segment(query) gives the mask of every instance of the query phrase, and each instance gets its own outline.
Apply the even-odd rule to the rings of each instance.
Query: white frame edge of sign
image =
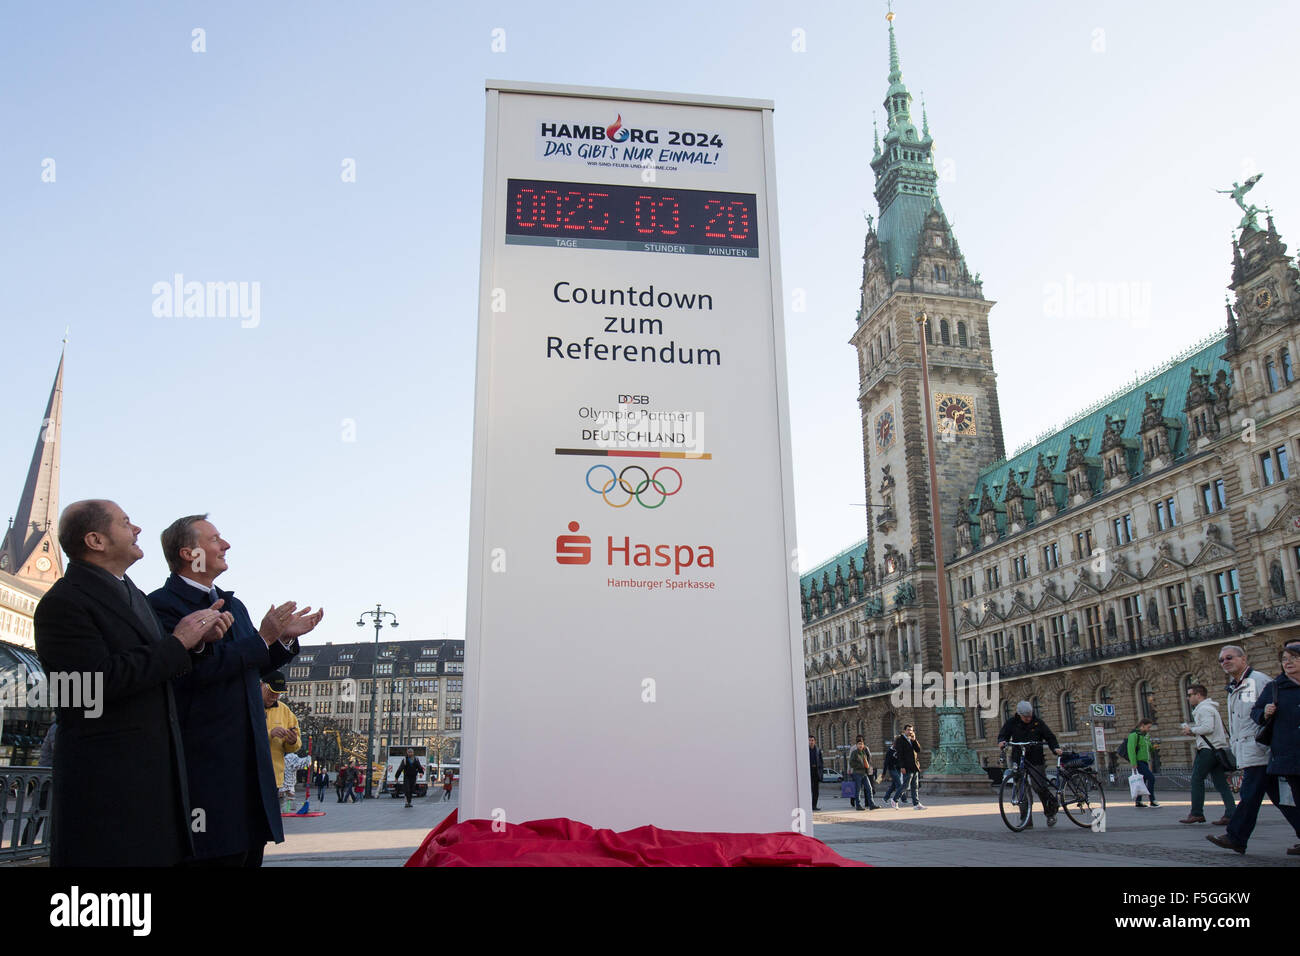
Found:
[[[461,807],[468,810],[478,804],[476,768],[479,764],[476,714],[480,705],[483,581],[485,552],[487,429],[481,426],[488,418],[488,390],[479,387],[479,377],[490,372],[491,337],[482,335],[485,319],[490,320],[491,278],[495,238],[493,223],[497,197],[498,139],[501,93],[562,96],[762,111],[765,196],[769,247],[768,268],[772,298],[771,326],[779,436],[783,531],[787,552],[782,559],[786,569],[786,594],[792,725],[789,730],[796,771],[794,802],[790,812],[804,811],[805,834],[812,835],[811,772],[803,757],[801,729],[808,731],[800,607],[796,587],[797,571],[791,567],[797,540],[794,503],[784,322],[783,288],[781,281],[773,119],[774,104],[767,100],[489,80],[485,81],[487,134],[485,140],[477,347],[468,560],[465,673],[461,763]]]
[[[771,111],[775,108],[772,100],[712,96],[696,94],[617,89],[488,79],[484,82],[487,93],[496,92],[520,93],[616,100],[635,102],[652,102],[670,105],[683,105]]]

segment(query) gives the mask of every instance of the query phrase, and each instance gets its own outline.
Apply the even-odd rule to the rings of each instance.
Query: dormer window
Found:
[[[1283,380],[1286,384],[1291,384],[1294,380],[1294,374],[1292,362],[1289,349],[1284,348],[1281,353],[1282,372]]]
[[[969,343],[966,325],[964,322],[958,322],[957,326],[958,334],[958,344],[962,347],[968,347]]]
[[[950,333],[948,324],[946,320],[940,320],[940,339],[942,344],[946,346],[951,344],[950,339]]]
[[[1277,370],[1273,360],[1270,356],[1266,361],[1265,367],[1269,390],[1271,392],[1276,392],[1280,387],[1280,382]]]

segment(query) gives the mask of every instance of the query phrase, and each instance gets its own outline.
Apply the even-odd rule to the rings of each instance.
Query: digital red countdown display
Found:
[[[758,257],[758,229],[755,194],[650,187],[510,179],[506,188],[506,243],[749,257]]]

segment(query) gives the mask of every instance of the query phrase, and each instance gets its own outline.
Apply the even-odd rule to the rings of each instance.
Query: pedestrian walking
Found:
[[[821,780],[824,769],[824,763],[822,751],[818,746],[814,735],[810,734],[808,738],[809,742],[809,754],[812,797],[812,811],[818,811],[819,796]]]
[[[1222,817],[1214,822],[1215,826],[1227,826],[1235,809],[1235,802],[1218,755],[1219,751],[1228,747],[1228,737],[1216,703],[1208,697],[1208,688],[1201,684],[1191,684],[1187,691],[1187,699],[1192,711],[1192,722],[1180,725],[1183,734],[1196,738],[1196,751],[1191,773],[1191,808],[1188,816],[1178,822],[1185,824],[1204,823],[1205,780],[1207,775],[1224,801],[1224,811]]]
[[[444,774],[443,789],[443,802],[447,802],[451,800],[451,796],[453,783],[453,777],[450,771]]]
[[[344,799],[344,791],[347,784],[347,768],[345,764],[340,764],[336,770],[335,781],[335,786],[338,803],[343,803]]]
[[[324,793],[329,784],[329,775],[327,769],[322,765],[319,769],[317,775],[316,782],[318,790],[318,802],[323,802]]]
[[[1269,732],[1270,758],[1266,768],[1268,775],[1276,780],[1280,792],[1283,779],[1290,791],[1290,800],[1293,805],[1300,800],[1300,640],[1286,643],[1281,656],[1282,673],[1265,688],[1252,710],[1252,718]],[[1300,856],[1300,843],[1286,851],[1290,855]]]
[[[892,741],[886,744],[885,753],[883,761],[883,771],[889,778],[891,782],[885,793],[883,800],[883,805],[896,809],[898,805],[896,798],[902,795],[902,780],[898,762],[897,751]]]
[[[1228,734],[1236,762],[1242,773],[1239,801],[1223,835],[1208,834],[1206,839],[1222,847],[1244,854],[1266,794],[1300,838],[1300,809],[1293,804],[1281,804],[1278,778],[1268,776],[1267,769],[1271,748],[1255,739],[1261,728],[1252,717],[1252,709],[1270,682],[1268,677],[1250,666],[1244,649],[1233,644],[1221,649],[1218,660],[1229,681],[1227,688]]]
[[[408,747],[405,756],[396,768],[394,775],[394,784],[405,788],[405,808],[412,807],[412,797],[415,792],[418,776],[424,772],[424,768],[416,756],[413,748]]]
[[[879,809],[873,798],[873,791],[869,776],[871,769],[871,755],[865,744],[863,735],[857,735],[855,749],[850,753],[849,764],[854,788],[853,807],[859,811]]]
[[[354,803],[359,802],[358,797],[358,790],[361,786],[360,782],[361,774],[360,768],[356,765],[356,758],[351,758],[346,769],[347,783],[345,790],[344,803],[350,799]]]
[[[1150,799],[1150,807],[1160,808],[1154,794],[1155,778],[1150,766],[1151,750],[1149,735],[1155,722],[1147,718],[1143,718],[1138,725],[1127,737],[1125,746],[1130,764],[1140,774],[1147,789]],[[1135,806],[1139,808],[1147,807],[1140,794],[1135,799]]]
[[[894,744],[900,771],[902,772],[902,781],[899,793],[903,800],[910,794],[914,810],[928,809],[919,802],[920,746],[916,739],[913,726],[909,724],[903,727],[903,732],[895,739]]]

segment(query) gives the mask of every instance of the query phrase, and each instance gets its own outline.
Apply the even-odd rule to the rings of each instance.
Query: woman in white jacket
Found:
[[[1208,698],[1208,689],[1202,684],[1193,684],[1188,687],[1187,696],[1192,712],[1192,722],[1182,724],[1182,733],[1196,738],[1196,755],[1191,774],[1191,808],[1189,816],[1179,821],[1184,824],[1205,823],[1204,810],[1205,791],[1204,782],[1207,774],[1223,799],[1224,815],[1214,823],[1220,826],[1229,824],[1235,808],[1235,802],[1223,768],[1219,765],[1215,752],[1216,748],[1228,748],[1228,737],[1216,703]]]

